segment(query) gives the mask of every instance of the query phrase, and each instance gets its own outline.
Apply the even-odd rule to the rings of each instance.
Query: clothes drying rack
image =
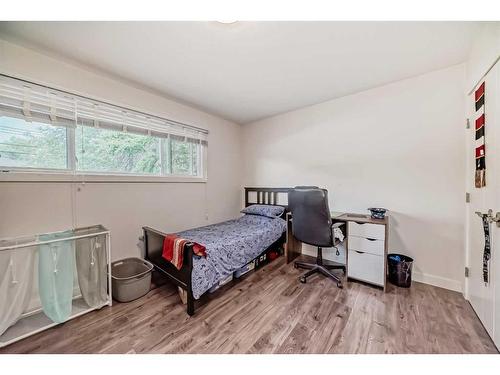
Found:
[[[112,305],[111,266],[111,250],[110,231],[101,225],[76,228],[71,230],[26,236],[14,238],[6,238],[0,239],[0,257],[3,251],[13,250],[30,247],[34,247],[38,252],[40,244],[41,245],[64,241],[75,241],[80,239],[96,237],[105,235],[107,270],[107,300],[103,303],[97,306],[91,307],[86,304],[81,294],[73,295],[71,314],[66,321],[70,320],[103,307]],[[18,321],[7,329],[0,337],[0,348],[6,346],[23,339],[60,324],[52,321],[44,314],[42,308],[40,307],[29,311],[25,311],[20,317]],[[46,240],[39,239],[51,235],[57,235],[57,238]],[[5,301],[0,301],[0,303],[5,303]]]

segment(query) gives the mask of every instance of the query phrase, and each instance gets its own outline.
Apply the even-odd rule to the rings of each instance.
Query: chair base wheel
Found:
[[[338,281],[337,286],[339,289],[343,289],[343,284],[339,282]]]
[[[336,275],[331,271],[336,270],[342,270],[343,274],[346,275],[346,269],[345,265],[333,262],[329,262],[328,264],[324,264],[319,253],[316,263],[312,263],[301,261],[297,261],[293,263],[294,269],[307,269],[308,271],[299,277],[299,281],[304,284],[307,282],[307,278],[315,274],[321,274],[333,280],[336,284],[338,288],[343,288],[342,281],[339,276]]]

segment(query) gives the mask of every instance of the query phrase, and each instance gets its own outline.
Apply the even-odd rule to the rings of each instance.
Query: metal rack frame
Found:
[[[70,230],[39,234],[32,236],[28,236],[0,239],[0,252],[22,248],[31,247],[64,241],[74,241],[78,239],[96,237],[104,234],[106,238],[107,273],[107,278],[108,290],[106,302],[96,307],[90,307],[85,304],[81,295],[73,296],[73,309],[78,306],[77,311],[73,311],[67,321],[101,308],[105,306],[112,306],[111,264],[111,246],[110,231],[101,225],[76,228]],[[55,326],[63,323],[54,323],[44,316],[42,308],[41,307],[35,310],[23,313],[18,321],[4,332],[0,337],[0,348],[6,346]],[[73,231],[73,232],[86,231],[89,233],[77,234],[45,241],[38,240],[40,236],[61,234]],[[41,322],[31,330],[23,329],[22,324],[25,319],[29,319],[38,316]],[[20,333],[15,333],[17,329]]]

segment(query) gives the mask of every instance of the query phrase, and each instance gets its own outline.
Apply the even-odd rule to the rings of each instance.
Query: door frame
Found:
[[[463,276],[464,280],[463,287],[463,294],[465,299],[469,302],[470,294],[470,289],[469,279],[465,274],[465,268],[470,268],[470,237],[471,223],[470,219],[471,215],[471,206],[470,201],[468,202],[466,198],[470,192],[471,184],[469,180],[471,169],[475,166],[471,163],[472,153],[472,132],[474,128],[472,118],[473,113],[472,110],[472,105],[469,101],[473,94],[468,95],[466,92],[464,95],[465,99],[465,108],[464,112],[465,116],[465,122],[464,126],[465,150],[464,156],[465,168],[464,195],[465,201],[464,242],[465,243],[464,250],[464,272]]]

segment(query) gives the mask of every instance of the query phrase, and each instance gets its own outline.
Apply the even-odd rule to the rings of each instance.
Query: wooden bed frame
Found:
[[[168,234],[149,227],[143,227],[145,252],[145,258],[153,264],[155,268],[167,277],[171,281],[186,292],[187,298],[187,312],[191,317],[195,311],[195,300],[192,292],[193,246],[191,243],[185,245],[183,265],[180,270],[162,257],[163,245],[164,238]],[[267,188],[245,187],[245,207],[254,204],[279,205],[285,207],[285,211],[282,216],[285,220],[288,210],[287,204],[279,204],[280,198],[280,194],[288,194],[291,188]],[[286,232],[280,238],[268,248],[264,252],[284,245],[286,238]],[[249,195],[256,195],[255,202]]]

